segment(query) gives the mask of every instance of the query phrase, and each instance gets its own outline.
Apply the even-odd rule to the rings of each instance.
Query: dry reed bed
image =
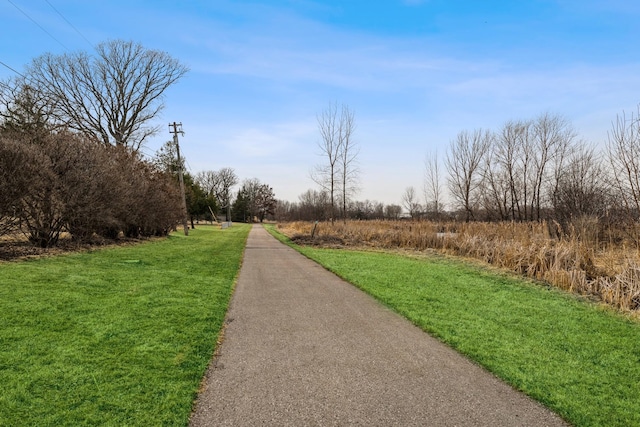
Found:
[[[551,238],[546,223],[440,223],[425,221],[347,221],[349,222],[320,223],[314,228],[314,224],[307,222],[292,222],[277,225],[281,232],[302,243],[309,243],[313,231],[315,243],[328,243],[333,246],[369,247],[387,249],[405,249],[421,251],[430,249],[453,255],[480,259],[497,267],[545,281],[559,288],[584,295],[596,296],[606,303],[623,311],[640,311],[640,258],[638,251],[616,247],[600,248],[598,242],[588,242],[575,237]]]

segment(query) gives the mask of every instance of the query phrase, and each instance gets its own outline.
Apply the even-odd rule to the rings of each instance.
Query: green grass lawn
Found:
[[[224,318],[250,227],[238,224],[228,229],[205,227],[190,231],[188,238],[178,233],[164,239],[133,245],[41,259],[0,264],[0,426],[32,425],[37,426],[88,425],[137,426],[186,425],[201,380],[212,355]]]
[[[296,247],[304,254],[370,294],[420,327],[487,368],[501,378],[549,407],[576,426],[640,426],[640,322],[579,298],[545,286],[522,280],[484,268],[439,256],[419,258],[387,253]]]

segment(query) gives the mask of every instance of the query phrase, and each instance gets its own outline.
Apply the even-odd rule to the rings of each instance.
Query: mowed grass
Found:
[[[188,238],[177,233],[166,239],[128,246],[42,259],[0,264],[0,426],[64,426],[89,425],[138,426],[187,425],[194,398],[214,349],[226,312],[250,227],[244,224],[227,229],[204,227],[190,231]]]
[[[400,254],[297,247],[300,252],[367,292],[423,329],[484,366],[499,377],[538,400],[576,426],[640,426],[640,322],[626,318],[620,314],[561,291],[467,263],[438,256],[416,258]]]

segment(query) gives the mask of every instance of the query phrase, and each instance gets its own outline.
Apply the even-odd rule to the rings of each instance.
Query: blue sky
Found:
[[[333,102],[344,103],[354,111],[357,125],[355,136],[360,148],[361,191],[356,198],[398,203],[407,185],[421,189],[425,155],[437,151],[441,159],[458,132],[480,128],[497,129],[508,120],[534,118],[545,111],[568,117],[584,141],[602,146],[617,114],[634,110],[640,102],[640,57],[637,46],[640,35],[640,2],[617,0],[462,1],[458,0],[317,1],[309,0],[233,1],[172,1],[0,0],[0,61],[19,71],[44,52],[60,53],[92,49],[91,44],[115,38],[138,41],[146,47],[166,51],[190,68],[190,73],[165,94],[166,107],[158,121],[165,131],[148,142],[143,152],[152,154],[169,138],[168,122],[183,122],[181,148],[192,172],[233,167],[241,178],[255,178],[272,185],[278,198],[296,202],[298,194],[315,187],[308,172],[324,159],[319,155],[316,115]],[[14,72],[0,65],[0,78],[10,77]]]

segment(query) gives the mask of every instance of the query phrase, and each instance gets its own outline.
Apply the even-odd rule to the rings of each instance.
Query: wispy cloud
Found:
[[[289,155],[298,150],[298,146],[301,140],[309,140],[315,136],[316,129],[311,122],[304,122],[300,123],[282,123],[277,125],[240,129],[235,131],[231,130],[229,136],[221,139],[220,144],[225,147],[227,151],[243,158],[275,158],[285,155]]]
[[[451,77],[463,70],[469,72],[494,66],[490,63],[472,62],[445,56],[424,47],[425,41],[405,40],[393,40],[359,36],[353,37],[329,32],[321,37],[326,43],[312,45],[309,40],[300,40],[298,44],[286,41],[255,39],[229,42],[223,46],[219,46],[217,41],[208,47],[210,60],[204,61],[200,60],[193,66],[194,71],[217,75],[237,75],[293,84],[302,82],[358,91],[385,91],[425,85],[430,86],[438,79]]]
[[[494,74],[474,75],[464,77],[457,81],[445,86],[447,92],[451,94],[463,95],[470,98],[481,98],[491,97],[502,102],[520,102],[527,100],[534,103],[558,100],[583,102],[589,100],[592,104],[592,108],[598,108],[597,102],[610,98],[615,98],[622,101],[640,90],[640,83],[637,78],[640,68],[640,63],[623,65],[578,65],[553,69],[540,69],[500,70]]]

